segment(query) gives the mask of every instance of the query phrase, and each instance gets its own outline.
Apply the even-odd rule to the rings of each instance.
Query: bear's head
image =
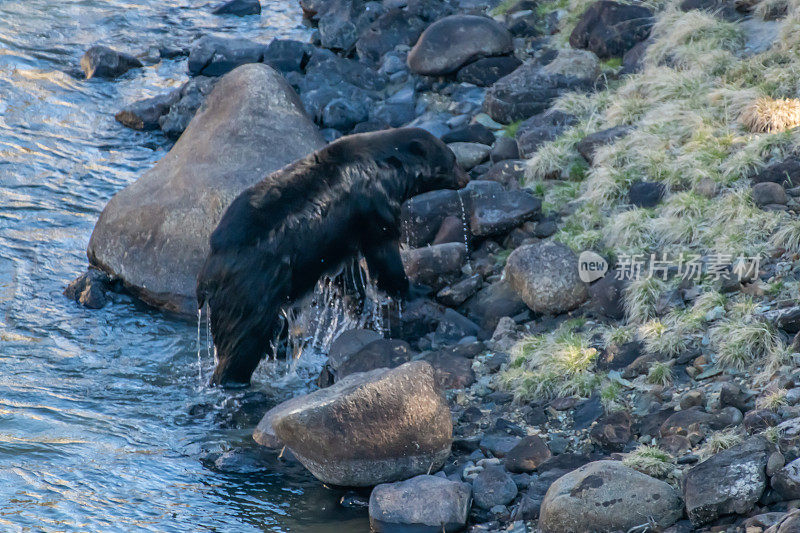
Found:
[[[464,187],[469,181],[469,177],[457,164],[455,155],[446,144],[425,130],[417,128],[404,128],[393,130],[397,135],[397,148],[406,174],[413,179],[410,196],[441,189],[458,189]]]

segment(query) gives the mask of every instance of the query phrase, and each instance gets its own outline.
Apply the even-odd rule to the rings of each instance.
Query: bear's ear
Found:
[[[411,140],[408,146],[408,152],[413,155],[422,158],[427,158],[428,154],[428,149],[427,144],[419,140]]]

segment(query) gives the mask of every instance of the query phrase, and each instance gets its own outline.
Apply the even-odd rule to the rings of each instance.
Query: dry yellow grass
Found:
[[[755,100],[745,107],[739,119],[743,126],[753,133],[778,133],[787,131],[800,126],[800,100],[792,98],[774,98],[763,97]]]

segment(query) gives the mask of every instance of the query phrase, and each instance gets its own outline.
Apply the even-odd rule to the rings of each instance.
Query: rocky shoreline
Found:
[[[586,102],[637,83],[617,106],[630,105],[647,90],[641,69],[681,69],[680,49],[655,66],[645,63],[666,47],[663,26],[670,17],[703,16],[701,26],[718,22],[725,31],[748,27],[738,58],[765,53],[752,43],[776,33],[769,21],[788,16],[741,3],[688,2],[668,6],[601,0],[582,4],[525,0],[486,4],[437,0],[331,1],[301,0],[301,9],[316,29],[311,43],[202,37],[186,49],[162,48],[160,59],[186,57],[189,80],[178,90],[125,106],[115,118],[127,128],[160,131],[177,142],[167,157],[108,204],[88,247],[92,269],[67,288],[67,296],[90,308],[105,305],[107,290],[124,288],[153,306],[192,315],[193,277],[209,234],[228,202],[252,181],[343,135],[406,125],[425,129],[447,142],[473,181],[462,191],[439,190],[415,197],[402,207],[403,261],[411,280],[431,287],[432,295],[387,312],[388,338],[362,328],[346,331],[333,342],[316,391],[273,407],[253,431],[255,440],[288,461],[300,461],[322,484],[373,488],[368,499],[358,495],[376,532],[412,527],[420,531],[759,531],[800,531],[800,377],[794,360],[800,328],[797,294],[782,288],[797,281],[797,243],[785,237],[753,274],[735,279],[732,265],[709,282],[664,284],[651,280],[624,280],[614,268],[590,283],[580,278],[578,253],[589,248],[613,265],[646,230],[641,225],[589,222],[591,195],[608,185],[600,170],[636,136],[650,135],[648,118],[626,108],[612,111],[634,119],[595,121]],[[795,222],[800,168],[788,148],[760,151],[758,162],[741,175],[748,198],[739,215],[767,228],[761,213],[784,213]],[[656,178],[661,158],[641,176],[622,176],[616,198],[625,217],[669,207],[674,197],[723,198],[733,187],[708,179],[674,183]],[[139,58],[95,46],[80,61],[86,76],[117,77],[143,67]],[[234,0],[216,10],[229,16],[258,14],[259,2]],[[667,226],[698,209],[685,200]],[[700,259],[706,272],[714,257],[707,251]]]

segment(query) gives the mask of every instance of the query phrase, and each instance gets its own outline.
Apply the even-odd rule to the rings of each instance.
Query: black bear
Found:
[[[332,273],[361,252],[379,288],[394,297],[408,296],[409,283],[402,265],[399,249],[399,216],[401,204],[411,197],[431,190],[462,187],[469,179],[456,163],[455,156],[443,142],[422,129],[406,128],[346,136],[274,173],[238,196],[227,209],[210,239],[210,252],[198,276],[197,297],[199,306],[209,303],[212,337],[217,350],[218,363],[211,381],[214,385],[239,386],[248,384],[260,360],[266,355],[275,336],[281,308],[300,299],[311,291],[321,276]]]

